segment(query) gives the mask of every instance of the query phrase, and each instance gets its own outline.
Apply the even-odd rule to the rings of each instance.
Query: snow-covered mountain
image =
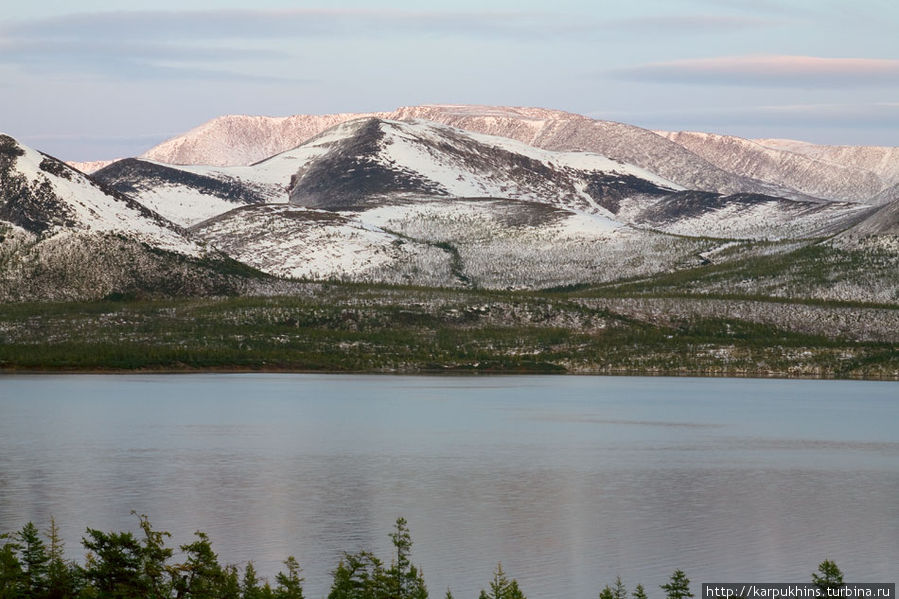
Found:
[[[770,147],[762,141],[754,141],[736,137],[697,132],[658,132],[663,136],[693,152],[720,168],[736,174],[793,189],[812,196],[845,201],[867,202],[891,183],[877,173],[864,167],[869,164],[824,151],[801,153],[792,150],[797,146]],[[895,159],[899,165],[899,150]],[[821,149],[818,145],[810,148]]]
[[[622,123],[597,120],[567,112],[536,108],[446,105],[426,105],[400,108],[391,112],[320,115],[298,115],[290,117],[255,117],[236,115],[220,117],[155,147],[143,154],[140,158],[169,164],[226,165],[247,165],[291,148],[338,123],[361,118],[379,118],[391,120],[421,119],[449,125],[469,131],[510,138],[534,147],[556,151],[592,152],[646,169],[685,188],[722,193],[759,193],[803,199],[806,195],[796,190],[734,174],[720,168],[683,147],[648,130]]]
[[[228,260],[222,255],[209,249],[183,229],[131,198],[104,187],[87,176],[56,159],[20,144],[11,137],[0,134],[0,264],[0,300],[41,298],[80,299],[101,297],[112,292],[179,289],[197,292],[229,289],[226,277],[218,277],[208,265]]]
[[[506,137],[479,134],[427,120],[392,120],[371,117],[342,122],[297,147],[250,166],[172,166],[144,160],[122,161],[96,173],[98,179],[187,227],[200,238],[239,261],[276,276],[348,279],[447,285],[475,284],[487,287],[536,287],[646,275],[697,264],[698,255],[732,239],[776,239],[810,237],[833,233],[861,219],[871,208],[856,204],[788,199],[758,194],[725,194],[688,190],[648,170],[594,153],[546,151]]]
[[[242,205],[285,202],[335,210],[357,209],[371,202],[393,201],[401,195],[456,197],[493,197],[550,203],[559,207],[608,214],[617,210],[622,199],[666,194],[682,188],[646,170],[590,153],[548,152],[505,138],[475,134],[425,121],[392,121],[365,117],[338,125],[297,147],[250,166],[230,167],[186,166],[177,167],[137,160],[121,161],[95,173],[95,179],[133,197],[176,222],[189,226]]]

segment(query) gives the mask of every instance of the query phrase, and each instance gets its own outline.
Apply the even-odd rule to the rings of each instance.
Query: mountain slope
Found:
[[[421,119],[449,125],[469,131],[510,138],[535,147],[556,151],[583,151],[596,153],[649,170],[685,188],[724,193],[760,193],[802,199],[805,195],[795,190],[733,174],[721,169],[679,145],[644,129],[627,124],[597,120],[566,112],[534,108],[444,105],[427,105],[400,108],[390,113],[371,113],[320,115],[299,115],[283,118],[236,116],[220,117],[147,151],[141,158],[173,164],[246,165],[291,148],[338,123],[359,118],[383,118],[391,120]]]
[[[53,158],[19,144],[11,137],[0,134],[0,301],[13,301],[44,299],[95,299],[114,293],[186,294],[235,292],[241,281],[224,271],[230,270],[250,274],[248,269],[236,264],[217,252],[210,252],[182,229],[128,197],[104,188],[78,171]]]
[[[290,202],[311,207],[344,210],[357,208],[360,203],[395,194],[458,197],[486,197],[543,202],[562,208],[609,215],[615,210],[615,196],[663,195],[677,189],[676,185],[644,169],[612,160],[598,154],[549,152],[501,137],[481,135],[425,121],[393,121],[373,118],[353,121],[339,126],[345,138],[299,170],[290,185]]]
[[[816,159],[839,164],[856,169],[872,172],[882,179],[885,186],[891,186],[899,184],[899,147],[819,145],[801,141],[782,139],[756,139],[754,141],[764,146],[804,155]]]
[[[658,133],[723,169],[736,174],[797,190],[808,195],[836,200],[866,202],[883,190],[886,183],[875,172],[853,165],[846,165],[837,160],[814,156],[765,146],[761,143],[736,137],[696,132],[660,132]]]

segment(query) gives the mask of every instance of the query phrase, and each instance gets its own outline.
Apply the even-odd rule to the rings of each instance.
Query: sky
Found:
[[[370,1],[198,0],[0,0],[0,130],[28,145],[67,160],[100,160],[136,155],[167,139],[223,114],[285,115],[392,110],[399,106],[434,103],[540,106],[662,130],[700,130],[751,138],[780,137],[830,144],[899,146],[899,3],[894,0],[499,0]]]

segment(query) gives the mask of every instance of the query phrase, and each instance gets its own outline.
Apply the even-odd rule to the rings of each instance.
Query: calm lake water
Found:
[[[899,384],[859,382],[591,377],[478,377],[464,378],[286,375],[0,376],[0,531],[16,530],[30,519],[45,529],[52,514],[61,527],[70,557],[82,558],[80,539],[86,527],[136,530],[132,509],[149,515],[155,527],[175,532],[174,543],[188,543],[194,530],[207,531],[222,561],[241,565],[251,558],[261,573],[272,577],[286,555],[295,555],[305,570],[307,598],[323,597],[341,552],[371,549],[389,561],[389,532],[397,516],[406,516],[414,538],[413,560],[423,567],[432,597],[442,597],[448,585],[459,599],[477,596],[499,560],[531,599],[566,597],[592,598],[619,574],[629,588],[642,581],[653,598],[675,567],[686,571],[698,596],[701,581],[807,582],[820,560],[833,558],[851,581],[892,582],[899,578]]]

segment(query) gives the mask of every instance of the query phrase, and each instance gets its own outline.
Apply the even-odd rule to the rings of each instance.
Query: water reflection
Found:
[[[130,510],[148,514],[156,526],[176,532],[175,543],[188,542],[193,529],[206,530],[224,561],[240,564],[254,558],[260,571],[272,575],[289,553],[303,564],[309,597],[323,596],[341,550],[369,549],[387,555],[391,523],[399,514],[408,518],[415,541],[414,554],[435,597],[450,585],[457,597],[473,596],[487,583],[497,560],[519,579],[529,597],[592,597],[616,576],[655,589],[674,568],[684,568],[692,580],[804,580],[824,557],[836,560],[852,580],[895,580],[899,551],[899,437],[894,427],[899,418],[895,385],[840,382],[551,377],[492,378],[269,376],[7,377],[0,380],[0,530],[15,529],[30,519],[45,527],[52,513],[60,524],[71,555],[78,555],[83,528],[136,529]]]

